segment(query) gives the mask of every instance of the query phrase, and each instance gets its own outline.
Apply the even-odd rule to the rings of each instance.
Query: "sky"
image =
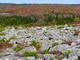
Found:
[[[0,0],[0,3],[13,3],[22,4],[26,3],[27,4],[80,4],[80,0]]]

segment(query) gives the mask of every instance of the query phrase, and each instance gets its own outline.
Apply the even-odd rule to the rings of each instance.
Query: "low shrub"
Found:
[[[0,41],[1,43],[5,42],[5,39],[7,38],[2,38]]]
[[[50,28],[51,27],[47,27],[46,30],[49,30]]]
[[[46,31],[42,32],[45,33],[49,33]]]
[[[65,27],[63,26],[61,26],[56,28],[61,29]]]
[[[18,26],[14,26],[15,29],[18,29]]]
[[[31,56],[35,56],[35,58],[38,58],[39,57],[37,52],[24,52],[23,55],[25,57]]]
[[[73,26],[69,23],[67,24],[69,28],[70,27]]]
[[[16,39],[16,37],[13,37],[9,38],[9,40],[14,39]]]
[[[5,27],[0,27],[0,32],[1,32],[5,30]]]
[[[16,37],[12,37],[10,38],[5,42],[8,43],[9,43],[11,39],[16,39]]]
[[[58,42],[53,42],[52,47],[53,47],[59,44]]]
[[[42,46],[39,42],[39,44],[35,44],[37,45],[35,47],[38,51],[41,46]]]
[[[66,23],[66,21],[64,20],[57,20],[56,23],[58,25],[65,25]]]
[[[23,47],[19,45],[18,45],[14,47],[13,50],[17,51],[21,51],[19,50],[23,49]]]
[[[80,60],[80,56],[78,56],[77,60]]]
[[[50,60],[54,60],[54,58],[52,57],[50,57]]]
[[[54,26],[51,26],[51,28],[54,28]]]
[[[46,22],[43,22],[39,23],[39,25],[47,25],[47,23]]]
[[[2,33],[0,34],[1,36],[6,35],[5,33]]]
[[[42,51],[42,54],[48,54],[49,52],[49,50],[46,50]]]
[[[31,43],[31,45],[35,46],[40,43],[35,40],[32,40]]]
[[[30,31],[33,33],[35,33],[35,31]]]
[[[34,46],[38,47],[41,47],[42,45],[39,43]]]
[[[35,47],[38,51],[39,49],[42,45],[38,42],[36,40],[32,40],[30,45],[36,46]]]
[[[68,41],[64,40],[63,41],[64,44],[68,44]]]
[[[72,41],[66,41],[64,40],[62,44],[66,44],[71,45]]]
[[[68,50],[62,54],[67,55],[73,52],[72,50]]]

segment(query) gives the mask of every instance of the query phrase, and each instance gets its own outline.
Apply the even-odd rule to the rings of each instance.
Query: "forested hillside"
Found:
[[[75,5],[62,5],[54,4],[56,5],[52,4],[8,4],[4,3],[6,4],[0,4],[0,15],[6,15],[6,16],[9,15],[8,16],[12,15],[16,15],[27,16],[31,15],[31,16],[35,15],[39,16],[40,15],[46,16],[44,15],[52,14],[52,15],[56,13],[60,13],[67,14],[65,13],[74,14],[79,14],[80,12],[80,7],[79,9],[80,5],[79,4]],[[41,17],[42,17],[43,16],[41,16]],[[6,13],[7,13],[7,14],[6,14]]]
[[[40,25],[55,24],[59,25],[69,23],[79,22],[80,20],[80,4],[65,5],[63,4],[16,4],[6,3],[2,4],[1,2],[0,7],[0,24],[3,25],[18,25],[22,24],[20,25],[26,24],[35,25],[33,23],[37,22],[36,25],[39,24]]]

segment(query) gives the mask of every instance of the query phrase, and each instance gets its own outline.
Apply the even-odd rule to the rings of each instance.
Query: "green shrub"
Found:
[[[50,22],[50,24],[56,24],[56,22]]]
[[[5,30],[5,27],[0,27],[0,32],[1,32]]]
[[[49,33],[46,31],[42,32],[45,33]]]
[[[35,58],[38,58],[39,57],[37,52],[24,52],[23,55],[25,57],[31,56],[35,56]]]
[[[51,27],[47,27],[46,30],[49,30],[50,28]]]
[[[78,57],[77,60],[80,60]]]
[[[52,22],[54,18],[51,16],[49,16],[43,20],[47,23]]]
[[[43,22],[39,23],[39,25],[47,25],[47,23],[46,22]]]
[[[6,35],[5,33],[2,33],[0,34],[1,36]]]
[[[8,43],[9,43],[11,39],[16,39],[16,37],[12,37],[10,38],[5,42]]]
[[[19,50],[23,49],[23,47],[19,45],[18,45],[14,47],[13,50],[17,51],[21,51]]]
[[[69,23],[67,24],[69,28],[70,27],[73,26]]]
[[[32,31],[32,33],[35,33],[35,31]]]
[[[54,58],[52,57],[50,57],[50,60],[54,60]]]
[[[51,28],[54,28],[54,26],[51,26]]]
[[[40,27],[40,29],[41,31],[43,27]]]
[[[59,27],[56,28],[61,29],[65,27],[63,26]]]
[[[39,47],[43,46],[39,43],[35,45],[37,46],[35,47]]]
[[[52,47],[53,47],[59,44],[58,42],[53,42]]]
[[[14,26],[15,29],[18,29],[18,26]]]
[[[68,41],[64,40],[63,41],[64,44],[68,44]]]
[[[5,39],[7,38],[2,38],[0,41],[1,43],[5,42]]]
[[[35,46],[40,43],[35,40],[32,40],[31,43],[31,45]]]
[[[64,20],[57,20],[56,24],[58,25],[62,25],[66,24],[66,21]]]
[[[9,38],[9,40],[14,39],[16,39],[16,37],[13,37]]]
[[[72,50],[68,50],[62,54],[67,55],[73,52]]]
[[[49,50],[45,50],[41,52],[44,54],[48,54],[49,52]]]

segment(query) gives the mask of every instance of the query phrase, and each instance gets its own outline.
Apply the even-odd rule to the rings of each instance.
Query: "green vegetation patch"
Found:
[[[33,33],[35,33],[35,31],[30,31]]]
[[[34,25],[32,24],[38,21],[38,19],[36,18],[32,19],[30,16],[26,16],[26,17],[14,15],[15,16],[6,16],[8,17],[4,16],[0,17],[0,23],[3,27],[3,25],[7,26],[11,26],[20,25],[29,24],[29,26],[30,26]],[[16,26],[15,28],[17,28]]]
[[[70,27],[73,26],[69,23],[67,24],[69,28]]]
[[[63,26],[61,26],[56,28],[61,29],[65,27]]]
[[[17,51],[21,51],[19,50],[23,49],[23,47],[19,45],[18,45],[14,47],[13,50]]]
[[[6,33],[0,33],[1,36],[6,35]]]
[[[35,56],[35,58],[38,58],[39,57],[37,52],[24,52],[23,55],[25,57],[31,56]]]
[[[31,43],[31,45],[38,47],[39,47],[43,46],[38,42],[36,40],[32,40]]]
[[[45,33],[49,33],[46,31],[42,32]]]
[[[35,45],[37,46],[35,47],[39,47],[43,46],[39,43]]]
[[[50,60],[54,60],[54,58],[52,57],[50,57]]]
[[[4,43],[6,38],[2,38],[0,41],[2,43]]]
[[[10,38],[5,42],[8,43],[9,43],[11,39],[16,39],[16,37],[12,37]]]
[[[77,60],[80,60],[78,57]]]
[[[44,54],[48,54],[49,52],[49,50],[45,50],[41,52]]]
[[[68,50],[62,54],[67,55],[73,52],[72,50]]]
[[[53,42],[52,47],[53,47],[59,44],[58,42]]]
[[[31,45],[35,46],[37,46],[35,45],[40,43],[35,40],[32,40],[31,43]]]
[[[68,41],[64,40],[63,41],[64,44],[68,44]]]
[[[0,27],[0,32],[1,32],[5,30],[5,27]]]

